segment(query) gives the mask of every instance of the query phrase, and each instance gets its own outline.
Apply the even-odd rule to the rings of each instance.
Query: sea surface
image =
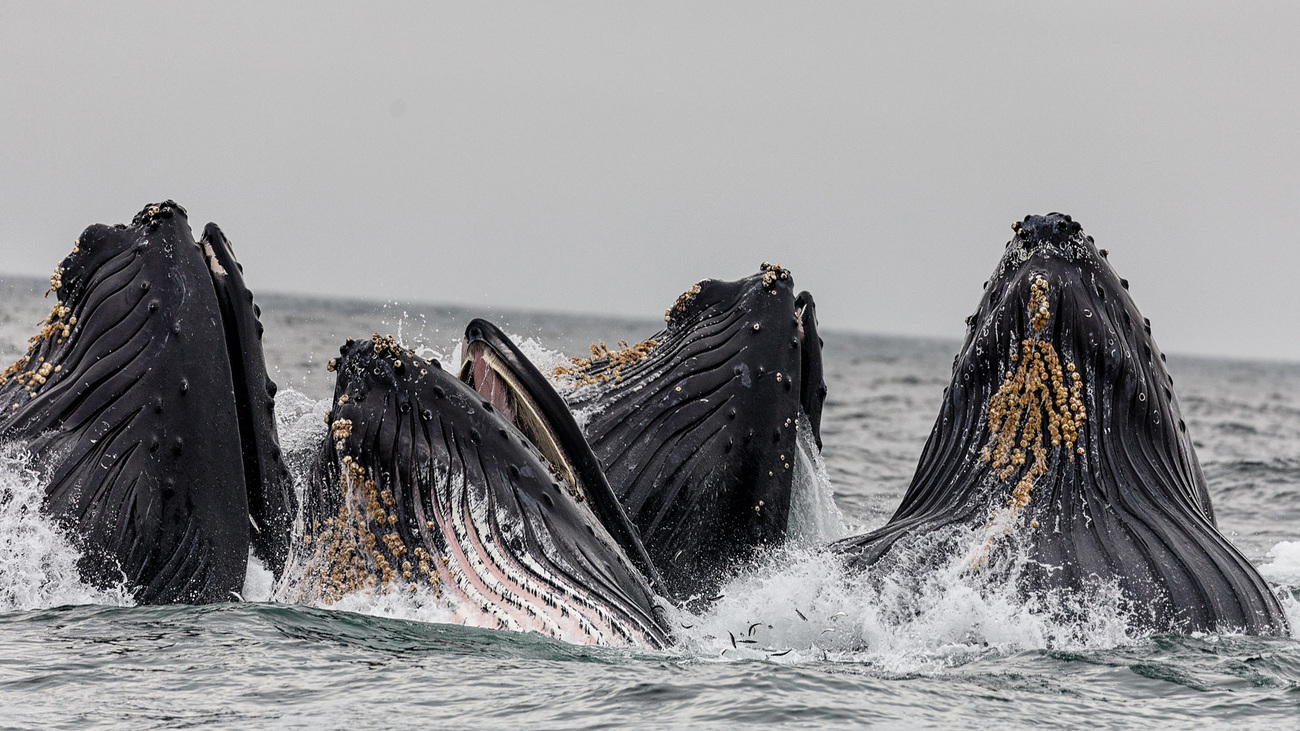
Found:
[[[1130,632],[1115,602],[1095,601],[1068,624],[1050,622],[1005,587],[984,585],[968,572],[942,571],[918,581],[866,585],[816,548],[820,542],[883,524],[900,500],[934,420],[959,343],[824,332],[828,396],[823,423],[823,462],[801,466],[795,546],[765,557],[723,588],[724,598],[702,615],[678,615],[679,643],[663,652],[582,647],[537,636],[438,624],[439,610],[399,596],[354,596],[329,609],[272,603],[269,577],[253,567],[241,602],[200,607],[132,607],[123,593],[91,589],[77,580],[73,546],[36,508],[41,492],[40,467],[11,445],[0,445],[0,728],[300,727],[317,729],[849,726],[923,727],[1300,728],[1300,640],[1235,636],[1147,636]],[[1169,366],[1214,499],[1219,525],[1282,594],[1294,628],[1300,620],[1300,364],[1212,360],[1170,355]],[[589,342],[644,339],[661,325],[654,312],[639,320],[261,295],[269,368],[282,390],[277,400],[282,443],[298,474],[326,429],[322,420],[334,383],[324,366],[345,338],[392,332],[409,346],[454,360],[461,332],[472,316],[490,316],[546,366],[586,352]],[[15,360],[51,306],[41,281],[0,277],[0,360]]]

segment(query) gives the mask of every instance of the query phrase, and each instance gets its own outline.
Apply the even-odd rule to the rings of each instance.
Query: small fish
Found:
[[[823,634],[829,633],[832,633],[836,631],[835,628],[827,628],[822,631]]]
[[[748,639],[742,639],[738,640],[739,643],[750,644],[756,644],[757,642],[756,640]]]
[[[747,632],[747,636],[752,636],[755,628],[763,624],[762,622],[758,622],[750,625]]]
[[[241,594],[233,590],[228,591],[237,601],[242,603],[246,601]]]
[[[841,611],[831,616],[830,620],[834,621],[840,617],[843,616],[847,616],[847,614],[846,613]]]
[[[781,652],[768,655],[768,659],[775,657],[779,657],[784,656],[792,652],[792,648]]]
[[[685,629],[689,629],[693,628],[694,625],[683,623],[681,623],[681,627]]]
[[[718,595],[713,597],[708,600],[709,601],[718,601],[724,598],[725,598],[725,594],[720,594]]]
[[[808,621],[807,617],[800,611],[796,608],[795,611],[798,616],[804,621]]]
[[[729,632],[732,647],[735,648],[737,647],[737,641],[735,636],[733,633]]]

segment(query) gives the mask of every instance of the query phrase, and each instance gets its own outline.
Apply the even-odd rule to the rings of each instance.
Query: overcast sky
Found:
[[[825,327],[958,337],[1010,235],[1010,223],[1028,213],[1071,212],[1111,255],[1164,351],[1300,359],[1296,282],[1300,260],[1300,3],[664,3],[302,3],[104,4],[103,8],[0,2],[0,271],[47,276],[86,224],[127,221],[146,202],[172,197],[187,207],[195,228],[215,219],[231,238],[254,290],[655,316],[700,277],[743,277],[765,260],[782,263],[816,296]]]

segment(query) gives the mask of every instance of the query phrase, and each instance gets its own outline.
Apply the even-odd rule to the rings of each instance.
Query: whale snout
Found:
[[[1051,213],[1043,216],[1027,215],[1023,220],[1012,224],[1012,228],[1020,242],[1031,250],[1041,244],[1062,244],[1081,232],[1081,225],[1069,215],[1057,213]]]

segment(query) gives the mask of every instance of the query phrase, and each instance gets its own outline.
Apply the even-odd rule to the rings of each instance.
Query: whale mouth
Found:
[[[548,380],[501,330],[487,320],[475,319],[466,328],[459,379],[472,389],[518,430],[542,456],[555,478],[566,486],[575,501],[584,505],[605,528],[655,590],[671,595],[632,522],[608,481],[603,466],[595,454],[566,404]]]
[[[458,377],[487,401],[505,419],[516,427],[545,458],[555,477],[564,483],[578,501],[586,500],[585,491],[572,466],[573,461],[562,443],[562,438],[557,434],[555,414],[543,407],[533,395],[537,391],[526,386],[523,380],[528,376],[511,367],[506,355],[486,339],[466,340],[462,353],[462,362]]]

